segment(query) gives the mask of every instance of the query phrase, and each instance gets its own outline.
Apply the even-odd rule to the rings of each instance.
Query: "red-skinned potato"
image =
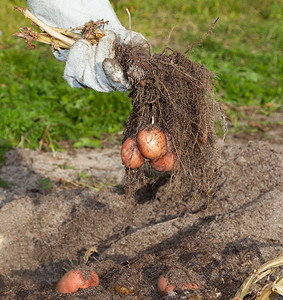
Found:
[[[163,156],[156,160],[151,160],[150,165],[156,170],[160,172],[164,172],[171,171],[173,168],[176,160],[176,156],[174,152],[173,151],[173,147],[171,139],[171,135],[166,131],[165,134],[167,145],[167,153]]]
[[[98,276],[95,272],[91,270],[88,279],[84,277],[81,270],[71,270],[66,273],[65,274],[58,283],[56,287],[57,292],[64,294],[77,292],[79,288],[84,289],[88,289],[86,288],[98,286],[99,282],[99,280]]]
[[[138,133],[136,139],[138,147],[142,155],[147,158],[152,160],[157,159],[166,154],[167,150],[166,138],[164,133],[156,128],[148,127],[149,128],[145,128]]]
[[[172,152],[167,152],[165,155],[156,160],[152,160],[151,159],[150,164],[156,171],[163,172],[167,172],[172,170],[174,166],[176,159],[176,155]]]
[[[140,167],[144,162],[144,158],[140,152],[137,146],[136,142],[134,138],[129,137],[123,144],[121,150],[121,158],[123,163],[126,167],[133,168],[133,169],[136,168]]]
[[[165,275],[161,275],[158,280],[157,286],[160,294],[165,297],[168,296],[169,292],[174,290],[176,287],[176,285],[174,284],[169,284],[169,279],[164,276]],[[183,283],[178,284],[178,288],[183,289],[181,290],[194,289],[198,289],[200,288],[198,283],[191,283],[187,282],[185,283],[181,282]]]
[[[169,292],[174,290],[176,287],[176,285],[169,285],[169,281],[168,278],[167,278],[162,275],[161,275],[158,281],[158,290],[161,295],[162,296],[166,297],[169,293]]]

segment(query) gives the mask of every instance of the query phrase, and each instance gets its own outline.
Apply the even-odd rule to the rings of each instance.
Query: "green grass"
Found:
[[[204,34],[216,18],[220,17],[213,34],[207,38],[201,46],[197,46],[190,54],[191,59],[204,64],[217,75],[216,90],[219,100],[237,105],[257,105],[263,107],[266,103],[273,102],[278,107],[282,105],[283,85],[283,59],[281,51],[283,43],[283,27],[282,2],[278,0],[262,1],[203,0],[189,1],[158,0],[154,1],[121,0],[112,2],[123,25],[127,27],[128,17],[125,9],[129,8],[131,12],[133,30],[143,33],[153,46],[154,51],[161,51],[166,45],[180,51],[184,51]],[[102,133],[114,133],[121,130],[131,111],[131,103],[126,94],[117,92],[105,94],[90,90],[70,88],[62,78],[64,64],[57,62],[46,45],[38,45],[36,50],[29,50],[25,42],[12,36],[19,28],[31,24],[20,13],[12,11],[15,5],[26,6],[26,1],[1,0],[0,5],[1,14],[0,27],[1,33],[0,42],[0,137],[13,146],[17,146],[23,138],[25,147],[37,148],[47,127],[50,138],[56,147],[61,140],[73,141],[76,147],[86,146],[99,147]],[[174,30],[168,43],[167,36],[174,25]]]
[[[11,145],[9,142],[10,141],[5,140],[0,137],[0,169],[4,163],[4,157],[7,151],[11,149],[12,146]]]
[[[118,93],[105,94],[83,89],[71,89],[61,78],[64,66],[48,55],[41,56],[46,53],[46,47],[40,46],[35,52],[27,49],[13,48],[4,49],[1,53],[1,57],[5,67],[0,70],[0,75],[2,82],[0,89],[1,108],[0,125],[0,131],[4,138],[10,140],[12,145],[19,143],[21,136],[25,136],[25,146],[29,146],[34,147],[38,146],[38,141],[42,138],[46,127],[49,125],[49,133],[53,140],[70,140],[77,141],[81,137],[100,137],[100,132],[114,132],[121,129],[123,123],[126,119],[126,114],[130,112],[130,102],[125,95]]]
[[[0,118],[0,133],[3,138],[9,140],[13,146],[17,145],[23,136],[25,141],[24,146],[36,148],[47,126],[50,126],[48,132],[53,141],[69,140],[86,145],[91,145],[96,142],[89,140],[78,141],[82,137],[93,137],[100,138],[102,132],[112,133],[122,129],[122,125],[130,112],[130,101],[126,95],[117,92],[108,94],[98,93],[91,90],[70,88],[61,77],[64,65],[58,62],[49,54],[47,47],[41,46],[34,50],[18,47],[4,48],[0,54],[0,58],[4,63],[4,68],[0,68],[0,76],[2,80],[0,88],[1,113]]]
[[[44,178],[38,181],[38,183],[39,189],[43,191],[48,190],[50,190],[52,188],[52,184],[49,178]]]
[[[6,189],[10,186],[9,185],[7,182],[0,178],[0,188]]]

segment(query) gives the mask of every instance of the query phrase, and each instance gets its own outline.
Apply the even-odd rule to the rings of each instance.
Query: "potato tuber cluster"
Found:
[[[160,172],[165,172],[170,171],[173,169],[176,157],[172,150],[172,145],[169,134],[153,126],[148,126],[138,132],[135,138],[131,137],[127,138],[124,142],[121,149],[121,156],[123,164],[127,167],[133,169],[138,168],[144,163],[147,158],[152,168]]]

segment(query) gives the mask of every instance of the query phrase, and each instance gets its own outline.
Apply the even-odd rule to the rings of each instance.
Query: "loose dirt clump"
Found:
[[[124,71],[133,87],[132,91],[128,96],[132,98],[133,110],[125,126],[124,141],[129,137],[135,137],[139,131],[145,128],[155,127],[170,134],[173,150],[176,155],[176,162],[171,173],[170,181],[166,190],[167,196],[177,193],[183,196],[190,194],[191,198],[195,194],[209,196],[212,189],[210,184],[213,180],[217,166],[217,155],[216,136],[214,128],[216,120],[220,119],[221,115],[220,107],[214,98],[214,88],[213,84],[214,74],[205,67],[192,61],[183,54],[166,48],[162,53],[151,56],[141,56],[139,49],[119,46],[117,58],[124,67]],[[126,169],[126,190],[129,195],[134,194],[140,188],[157,180],[160,177],[147,176],[152,172],[148,163],[147,163],[138,169]],[[172,51],[170,55],[166,53]]]

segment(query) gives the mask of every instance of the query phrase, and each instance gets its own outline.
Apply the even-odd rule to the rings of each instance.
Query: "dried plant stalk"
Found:
[[[23,13],[26,18],[28,18],[34,22],[40,28],[51,36],[57,39],[62,41],[66,44],[70,46],[72,46],[75,41],[74,40],[69,38],[64,35],[53,29],[42,21],[36,17],[26,8],[20,7],[16,7],[15,9]]]
[[[283,255],[275,259],[268,262],[264,264],[256,270],[254,272],[251,276],[246,279],[238,291],[235,296],[236,298],[243,299],[247,295],[252,284],[254,284],[263,278],[271,273],[275,267],[283,266]],[[283,295],[283,278],[277,278],[274,282],[270,283],[267,287],[265,287],[260,296],[257,300],[266,300],[271,299],[277,294]]]
[[[53,49],[59,50],[64,49],[68,49],[79,39],[86,39],[92,44],[97,44],[100,38],[101,38],[105,35],[100,28],[101,27],[108,23],[108,21],[100,20],[96,22],[91,20],[84,25],[74,28],[64,29],[66,28],[58,28],[50,26],[45,23],[41,20],[34,16],[27,8],[19,7],[15,7],[15,10],[20,11],[25,17],[30,19],[34,24],[40,28],[44,32],[39,33],[28,27],[21,28],[21,32],[14,33],[14,36],[26,39],[27,42],[30,48],[35,48],[30,42],[35,41],[51,45]],[[73,32],[78,31],[80,32]]]
[[[27,27],[20,29],[23,31],[14,34],[14,36],[22,38],[26,40],[30,48],[34,48],[34,47],[31,43],[31,41],[35,41],[40,42],[46,44],[52,45],[53,49],[60,50],[61,48],[65,49],[69,49],[71,47],[70,46],[62,41],[52,37],[49,35],[45,33],[39,33],[32,30],[32,28]]]

